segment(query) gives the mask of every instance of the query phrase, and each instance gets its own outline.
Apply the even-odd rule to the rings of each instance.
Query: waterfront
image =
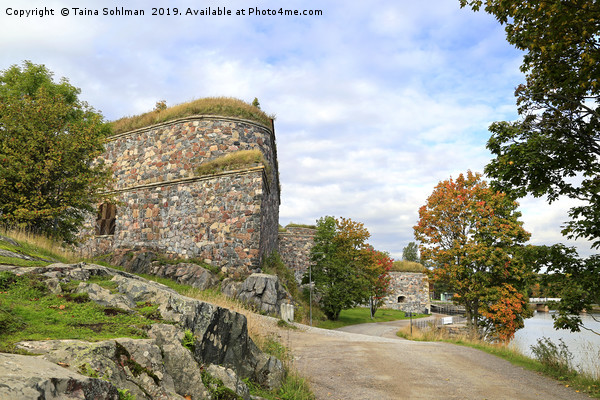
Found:
[[[573,365],[580,370],[587,372],[600,378],[600,336],[583,329],[579,332],[573,333],[567,330],[554,330],[553,325],[552,313],[536,312],[533,317],[526,320],[524,328],[516,332],[515,337],[511,343],[515,347],[528,356],[532,356],[531,346],[537,344],[538,339],[544,337],[548,338],[558,346],[560,338],[567,346],[569,350],[573,355]],[[595,321],[588,315],[581,315],[585,326],[600,332],[600,323]],[[600,319],[600,314],[593,314],[598,319]]]

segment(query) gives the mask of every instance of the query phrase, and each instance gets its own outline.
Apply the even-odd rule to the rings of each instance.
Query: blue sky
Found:
[[[0,70],[25,60],[45,65],[59,78],[64,76],[82,90],[81,97],[110,120],[151,110],[159,99],[172,105],[207,96],[233,96],[250,102],[257,96],[264,111],[276,115],[276,131],[282,190],[280,222],[313,223],[322,215],[344,216],[364,223],[372,235],[370,243],[398,258],[412,237],[418,211],[439,181],[469,170],[481,172],[492,156],[485,148],[491,121],[517,119],[513,89],[524,80],[519,68],[523,55],[506,43],[503,29],[491,16],[460,8],[458,0],[434,0],[422,2],[396,0],[352,1],[271,0],[189,1],[85,1],[0,0]],[[566,242],[559,233],[571,202],[563,199],[549,207],[542,199],[522,199],[523,219],[535,245]],[[277,9],[322,10],[322,16],[220,16],[152,15],[152,7],[177,8],[183,13],[189,8],[224,7],[233,11],[250,7],[264,10]],[[44,9],[54,9],[54,16],[19,18],[6,9]],[[102,8],[144,9],[145,16],[104,16]],[[87,10],[99,10],[99,16],[73,15],[74,8],[84,3]],[[582,241],[577,243],[581,254],[590,254],[588,243]],[[60,16],[62,7],[69,10],[70,16]]]

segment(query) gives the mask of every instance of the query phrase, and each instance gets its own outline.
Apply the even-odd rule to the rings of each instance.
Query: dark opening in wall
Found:
[[[406,298],[405,296],[398,296],[398,303],[402,303],[405,302]]]
[[[116,212],[116,205],[114,204],[105,203],[100,206],[96,222],[96,235],[114,235],[115,230]]]

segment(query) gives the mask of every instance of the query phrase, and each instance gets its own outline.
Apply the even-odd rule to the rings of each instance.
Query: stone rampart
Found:
[[[314,244],[314,237],[316,233],[315,229],[300,227],[287,227],[285,232],[279,232],[279,240],[278,247],[280,256],[285,265],[292,270],[298,283],[300,283],[303,275],[308,270],[310,263],[310,252]]]
[[[277,248],[279,205],[279,186],[276,153],[273,131],[259,124],[250,121],[227,117],[195,116],[113,136],[107,143],[103,160],[112,168],[115,178],[114,193],[117,200],[113,232],[99,236],[95,230],[96,216],[91,216],[82,235],[91,239],[84,245],[85,252],[94,254],[106,253],[120,247],[131,248],[147,248],[175,258],[200,258],[230,271],[242,267],[242,273],[249,272],[260,265],[263,254],[268,255]],[[203,176],[195,176],[195,169],[202,163],[236,151],[259,148],[270,168],[260,165]]]
[[[194,176],[194,169],[205,162],[239,150],[260,149],[268,163],[272,165],[273,182],[278,183],[276,154],[273,130],[252,121],[229,117],[207,116],[192,116],[112,136],[105,144],[106,153],[101,158],[112,168],[116,182],[113,189],[118,190],[151,183],[171,181]]]
[[[401,310],[409,312],[429,313],[431,309],[429,295],[429,283],[427,275],[422,273],[396,272],[390,272],[391,279],[390,284],[391,294],[384,299],[384,307],[388,308]]]

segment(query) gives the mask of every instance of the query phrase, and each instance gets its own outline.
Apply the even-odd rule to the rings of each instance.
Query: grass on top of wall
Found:
[[[393,261],[393,265],[391,269],[392,272],[406,272],[425,273],[427,270],[422,264],[415,262],[403,260]]]
[[[257,164],[261,164],[265,166],[267,178],[271,176],[271,168],[269,164],[265,159],[262,153],[259,149],[253,149],[251,150],[242,150],[231,153],[203,163],[198,167],[196,169],[196,174],[200,176],[209,175],[225,171],[247,168]]]
[[[121,133],[169,121],[194,115],[215,115],[229,117],[236,117],[251,120],[270,128],[271,126],[271,120],[275,117],[267,114],[257,107],[238,99],[227,97],[209,97],[195,100],[170,107],[162,109],[158,107],[154,110],[140,115],[125,117],[110,123],[114,134]]]

